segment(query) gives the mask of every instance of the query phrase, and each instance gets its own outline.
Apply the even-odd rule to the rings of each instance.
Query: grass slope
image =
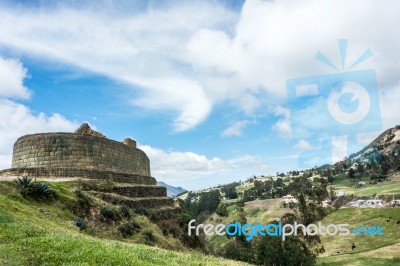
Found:
[[[369,196],[375,194],[400,194],[400,175],[398,174],[393,175],[389,178],[383,182],[379,182],[376,184],[369,184],[370,180],[368,177],[363,178],[359,178],[351,179],[347,178],[344,174],[336,175],[332,185],[329,186],[332,187],[337,191],[341,191],[358,196]],[[366,182],[366,186],[361,188],[358,187],[358,181],[362,181]]]
[[[325,225],[333,223],[337,224],[342,223],[350,224],[349,228],[356,228],[362,225],[370,226],[375,225],[380,225],[383,229],[383,236],[366,236],[362,235],[358,236],[353,234],[345,237],[337,236],[329,236],[321,237],[321,239],[326,251],[318,260],[318,264],[323,265],[400,265],[400,224],[396,224],[400,217],[400,208],[385,208],[367,209],[361,208],[357,209],[353,208],[345,208],[334,211],[320,222]],[[356,244],[356,248],[352,250],[352,243]]]
[[[178,252],[165,250],[140,244],[127,243],[116,240],[101,238],[79,232],[78,228],[73,225],[74,216],[65,206],[64,202],[72,199],[73,193],[70,187],[72,183],[52,183],[53,187],[57,190],[60,196],[58,200],[48,203],[38,203],[25,199],[15,192],[14,185],[9,182],[0,182],[0,265],[245,265],[241,263],[208,256],[192,251]]]

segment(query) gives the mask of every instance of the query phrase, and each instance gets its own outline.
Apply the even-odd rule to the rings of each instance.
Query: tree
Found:
[[[226,216],[224,217],[228,216],[228,213],[227,208],[225,204],[221,203],[218,207],[216,211],[217,214],[221,216]]]
[[[350,168],[347,175],[348,175],[349,178],[353,179],[355,176],[355,170],[352,168]]]
[[[240,183],[235,182],[222,186],[221,191],[225,196],[228,199],[234,199],[238,198],[238,194],[236,190],[236,187],[240,185],[238,184]]]
[[[334,179],[331,169],[328,169],[326,174],[328,182],[331,183],[332,183]]]

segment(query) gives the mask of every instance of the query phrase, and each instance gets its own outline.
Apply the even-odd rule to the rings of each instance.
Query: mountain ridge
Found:
[[[158,181],[157,180],[157,185],[160,186],[165,187],[167,190],[167,194],[169,197],[173,197],[173,198],[177,195],[184,192],[187,192],[187,190],[181,187],[175,187],[165,183],[166,182]]]

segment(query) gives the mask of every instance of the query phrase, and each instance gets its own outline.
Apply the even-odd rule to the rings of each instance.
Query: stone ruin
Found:
[[[85,123],[74,133],[42,133],[22,136],[14,143],[11,169],[0,170],[0,176],[27,176],[36,178],[63,178],[67,177],[114,181],[113,185],[105,191],[92,191],[96,196],[112,204],[125,204],[134,208],[140,207],[153,208],[173,208],[173,202],[172,198],[167,197],[166,188],[157,185],[156,179],[150,175],[150,161],[146,154],[136,147],[136,142],[129,138],[121,142],[108,139],[102,134],[91,129],[89,125]]]

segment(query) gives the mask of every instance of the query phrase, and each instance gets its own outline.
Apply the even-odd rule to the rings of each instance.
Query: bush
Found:
[[[75,191],[75,195],[77,196],[77,200],[72,209],[75,214],[79,216],[86,216],[90,214],[90,210],[92,206],[92,199],[83,192],[82,190],[78,189],[76,190]]]
[[[221,203],[218,207],[216,211],[216,213],[220,216],[226,216],[224,217],[228,216],[228,213],[227,208],[225,204]]]
[[[31,196],[35,197],[34,198],[43,200],[52,199],[56,197],[56,192],[52,189],[51,188],[50,184],[45,182],[34,182],[32,186],[32,191]]]
[[[183,229],[180,225],[178,221],[175,219],[171,219],[169,220],[163,220],[157,223],[161,230],[164,236],[172,235],[173,237],[177,238],[181,237],[181,235],[185,233]]]
[[[80,230],[81,231],[85,230],[87,228],[87,224],[86,222],[83,218],[77,217],[79,218],[76,218],[74,223]]]
[[[17,189],[23,196],[27,193],[32,186],[33,182],[32,183],[32,178],[25,176],[21,178],[17,177],[16,183]]]
[[[155,238],[153,234],[150,230],[146,230],[143,232],[143,236],[144,238],[145,244],[150,245],[154,245]]]
[[[118,227],[118,231],[122,234],[123,238],[125,238],[133,235],[139,231],[140,227],[137,223],[132,222],[128,222],[128,223],[122,225]]]
[[[141,215],[149,216],[150,213],[149,212],[147,208],[146,207],[138,206],[140,207],[136,207],[134,210],[134,213]]]
[[[124,204],[120,206],[120,212],[123,217],[129,219],[131,216],[131,214],[129,206],[128,206],[125,204]]]
[[[80,189],[76,189],[75,191],[75,195],[79,198],[86,198],[86,196],[82,190]]]
[[[102,206],[100,210],[100,214],[103,218],[104,220],[109,221],[115,221],[119,220],[120,217],[118,213],[113,207],[109,206]]]
[[[57,194],[56,193],[51,187],[49,183],[45,182],[39,182],[33,181],[32,183],[32,178],[28,177],[24,176],[26,177],[19,178],[18,177],[16,181],[17,189],[23,197],[28,196],[33,198],[37,200],[47,200],[56,198]]]
[[[181,214],[178,219],[179,219],[179,224],[181,227],[182,228],[186,230],[188,226],[188,224],[193,218],[189,213],[185,213],[185,212]]]

